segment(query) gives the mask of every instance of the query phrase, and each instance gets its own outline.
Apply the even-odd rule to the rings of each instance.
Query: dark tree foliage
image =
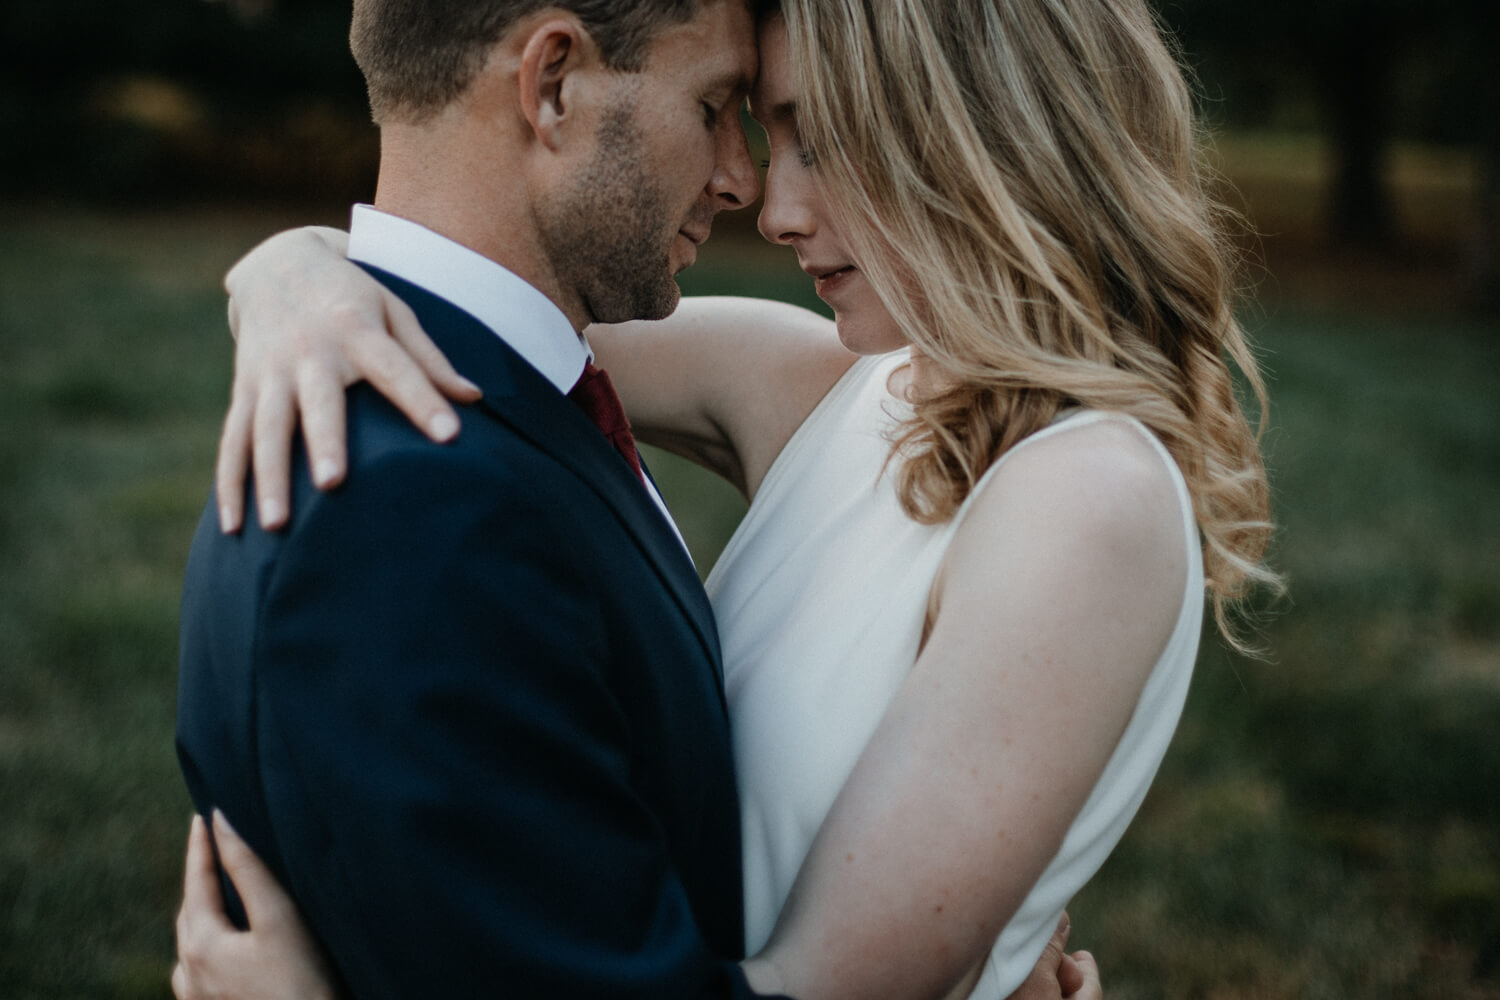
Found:
[[[365,116],[363,85],[347,49],[348,0],[310,0],[258,5],[259,13],[251,16],[249,4],[203,0],[4,0],[0,16],[0,127],[13,141],[0,146],[0,176],[12,191],[104,198],[173,196],[226,184],[227,190],[255,192],[264,172],[234,151],[250,134],[273,134],[292,109],[312,103],[357,122]],[[132,81],[150,80],[187,96],[202,113],[189,135],[175,135],[106,111]],[[234,162],[246,164],[237,177]]]
[[[356,104],[363,100],[361,82],[347,50],[349,0],[299,0],[266,7],[259,15],[239,13],[246,5],[204,0],[7,0],[0,8],[0,35],[8,52],[0,67],[0,83],[41,92],[75,90],[99,79],[134,72],[161,74],[192,85],[219,100],[261,101],[286,95],[331,95]]]
[[[1249,3],[1220,0],[1156,0],[1160,14],[1177,32],[1193,61],[1200,66],[1209,98],[1222,98],[1223,112],[1233,124],[1236,116],[1262,116],[1261,125],[1303,96],[1317,109],[1317,125],[1329,139],[1334,161],[1328,204],[1330,234],[1342,243],[1388,245],[1397,234],[1383,172],[1391,141],[1398,134],[1477,147],[1485,161],[1492,192],[1497,161],[1494,134],[1500,113],[1493,68],[1499,39],[1500,6],[1489,0],[1259,0]],[[1487,211],[1493,213],[1494,193],[1490,193]]]
[[[0,131],[0,179],[10,191],[103,197],[178,197],[185,192],[315,194],[325,178],[340,197],[365,177],[358,164],[373,154],[361,80],[347,49],[348,0],[3,0],[0,4]],[[1484,0],[1153,0],[1199,74],[1207,112],[1228,125],[1316,127],[1328,137],[1334,158],[1327,219],[1330,234],[1341,242],[1381,246],[1398,236],[1383,171],[1393,136],[1467,145],[1480,153],[1482,183],[1474,271],[1479,286],[1494,293],[1500,258],[1500,76],[1493,69],[1500,46],[1500,1]],[[200,113],[177,134],[118,112],[119,94],[144,78],[191,96]],[[304,160],[301,167],[272,163],[276,155]]]

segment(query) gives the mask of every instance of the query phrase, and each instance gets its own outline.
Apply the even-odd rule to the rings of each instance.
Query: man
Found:
[[[666,316],[678,301],[674,274],[691,263],[717,212],[749,203],[758,189],[737,112],[756,70],[752,16],[744,0],[588,2],[356,0],[352,40],[383,135],[376,208],[355,213],[349,252],[404,299],[457,368],[484,390],[454,445],[434,446],[370,391],[350,397],[351,484],[323,495],[305,477],[294,484],[295,518],[284,531],[221,536],[210,508],[199,527],[185,581],[178,741],[183,769],[199,812],[220,809],[293,894],[354,996],[748,997],[738,965],[742,942],[738,823],[716,632],[697,574],[649,484],[569,396],[588,359],[578,331],[591,322]]]
[[[557,0],[356,0],[352,40],[383,135],[376,207],[356,209],[348,251],[406,302],[455,367],[483,389],[453,446],[434,446],[371,390],[354,389],[349,400],[350,485],[325,495],[301,472],[287,530],[221,535],[212,503],[199,527],[185,581],[178,744],[183,770],[200,813],[220,808],[302,908],[347,989],[357,997],[752,997],[737,960],[742,946],[739,829],[714,622],[695,572],[618,422],[600,429],[584,410],[612,400],[578,333],[588,323],[666,316],[678,302],[674,274],[691,263],[717,212],[753,201],[757,186],[737,114],[757,65],[746,0]],[[245,926],[232,883],[220,876],[230,913]],[[1062,958],[1050,953],[1037,968],[1044,981]]]

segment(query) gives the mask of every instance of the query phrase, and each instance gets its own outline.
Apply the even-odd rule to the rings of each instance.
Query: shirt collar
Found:
[[[574,329],[564,313],[548,297],[505,267],[419,224],[362,204],[354,206],[351,220],[348,258],[383,270],[415,284],[469,313],[498,335],[564,395],[573,388],[592,354],[584,337]]]

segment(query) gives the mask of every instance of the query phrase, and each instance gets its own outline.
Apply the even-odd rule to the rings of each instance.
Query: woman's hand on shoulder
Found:
[[[237,342],[231,402],[221,436],[215,482],[222,530],[232,533],[243,524],[245,478],[252,464],[260,523],[269,531],[283,526],[289,514],[291,442],[300,417],[314,483],[324,490],[342,482],[347,465],[344,388],[366,379],[437,442],[451,439],[458,431],[458,419],[444,396],[466,403],[477,399],[480,391],[456,372],[422,330],[408,306],[366,272],[343,258],[348,236],[339,230],[307,228],[280,233],[257,246],[228,273],[229,321]]]
[[[172,988],[178,1000],[331,1000],[338,994],[328,965],[296,907],[265,866],[221,816],[215,812],[214,836],[224,868],[241,897],[251,929],[242,933],[231,924],[225,913],[207,827],[198,815],[192,821],[185,867],[183,903],[177,918],[178,962],[172,974]]]

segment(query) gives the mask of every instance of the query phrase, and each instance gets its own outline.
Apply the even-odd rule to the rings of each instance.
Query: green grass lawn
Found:
[[[1500,332],[1454,318],[1371,318],[1277,307],[1253,322],[1272,375],[1273,425],[1268,444],[1282,528],[1277,557],[1293,588],[1267,629],[1274,660],[1248,663],[1207,640],[1185,719],[1157,785],[1121,850],[1075,904],[1075,942],[1101,956],[1110,998],[1500,997],[1500,520],[1493,509],[1500,498]],[[230,260],[278,221],[227,214],[163,217],[10,212],[0,217],[0,998],[165,998],[188,806],[172,752],[177,594],[190,536],[207,487],[230,361],[218,280]],[[664,459],[656,465],[705,571],[742,508],[730,489]],[[808,295],[794,270],[760,271],[760,251],[708,258],[693,274],[694,289]]]

